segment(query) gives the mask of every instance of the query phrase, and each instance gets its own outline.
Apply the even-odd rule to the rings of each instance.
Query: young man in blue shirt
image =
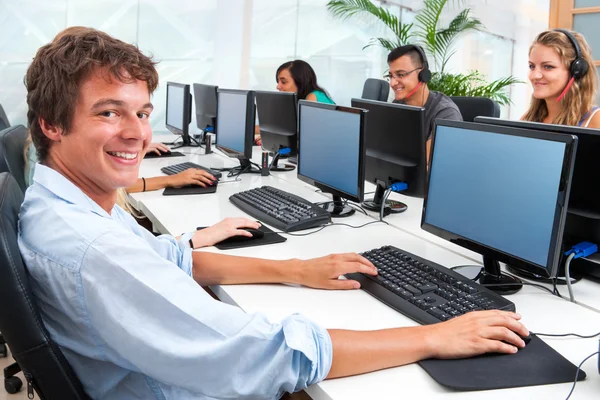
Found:
[[[21,210],[19,244],[46,327],[61,348],[92,398],[113,399],[133,398],[156,399],[273,398],[299,390],[324,379],[362,373],[434,357],[465,357],[490,351],[512,353],[525,345],[518,335],[528,335],[517,314],[497,311],[476,312],[436,325],[363,332],[324,329],[299,315],[291,315],[275,325],[259,314],[249,315],[238,308],[213,300],[199,285],[268,282],[287,282],[322,288],[353,288],[355,283],[336,279],[347,272],[377,273],[372,264],[355,254],[329,256],[313,260],[272,261],[190,251],[188,234],[179,239],[168,236],[153,237],[115,203],[117,188],[130,186],[137,179],[139,164],[152,136],[148,120],[153,108],[149,98],[159,82],[153,62],[134,47],[90,28],[70,28],[39,50],[26,74],[28,119],[40,161]]]

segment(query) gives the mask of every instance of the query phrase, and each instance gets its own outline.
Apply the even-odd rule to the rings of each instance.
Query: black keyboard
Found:
[[[347,278],[356,280],[361,283],[361,288],[376,298],[410,318],[422,324],[430,324],[448,320],[471,311],[495,309],[510,311],[515,311],[515,306],[512,302],[471,280],[438,264],[391,246],[385,246],[361,254],[375,265],[378,270],[378,276],[371,276],[363,274],[347,274]]]
[[[168,166],[161,168],[162,172],[168,175],[174,175],[184,171],[188,169],[193,168],[200,169],[208,172],[216,178],[221,178],[222,173],[200,165],[190,162],[183,162],[185,163],[176,164]]]
[[[230,196],[229,200],[236,206],[248,214],[267,224],[284,231],[296,231],[321,226],[330,222],[331,218],[329,213],[322,208],[300,197],[278,189],[268,186],[263,187],[241,192]]]

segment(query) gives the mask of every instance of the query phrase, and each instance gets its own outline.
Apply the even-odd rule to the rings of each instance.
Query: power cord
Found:
[[[599,247],[595,244],[588,242],[581,242],[574,246],[564,254],[568,256],[565,262],[565,271],[566,283],[568,288],[569,296],[571,302],[575,303],[574,295],[573,293],[570,275],[570,264],[572,260],[577,258],[586,257],[597,252]]]
[[[600,351],[596,351],[588,356],[578,365],[574,381],[570,391],[567,397],[566,396],[566,400],[569,400],[575,388],[582,365],[589,359],[594,356],[600,354]]]

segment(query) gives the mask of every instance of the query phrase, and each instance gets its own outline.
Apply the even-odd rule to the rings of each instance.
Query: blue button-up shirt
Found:
[[[276,325],[259,314],[248,315],[238,308],[213,300],[191,277],[192,259],[186,235],[178,241],[167,235],[155,237],[137,224],[133,218],[117,205],[109,214],[63,176],[50,168],[37,164],[33,186],[27,190],[20,217],[19,247],[31,276],[32,288],[41,310],[42,318],[51,336],[61,348],[91,397],[98,399],[168,399],[273,398],[302,389],[325,378],[331,366],[332,354],[331,340],[327,331],[299,315],[292,315]]]

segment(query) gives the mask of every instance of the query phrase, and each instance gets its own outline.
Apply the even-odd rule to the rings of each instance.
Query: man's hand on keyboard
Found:
[[[520,315],[516,313],[496,310],[474,311],[448,321],[424,327],[427,331],[427,340],[431,348],[433,358],[464,358],[491,352],[500,353],[514,353],[525,346],[524,342],[519,336],[526,337],[530,333],[519,321]]]
[[[169,187],[180,187],[190,185],[198,185],[204,187],[213,183],[217,179],[212,175],[204,170],[193,168],[191,168],[184,171],[174,175],[167,176]]]
[[[193,241],[195,248],[211,246],[233,236],[243,236],[252,237],[252,234],[240,228],[250,228],[257,229],[261,226],[258,222],[244,218],[232,218],[228,217],[210,227],[198,231],[194,234]]]
[[[377,275],[377,270],[370,261],[360,255],[353,253],[347,253],[343,254],[335,254],[324,257],[302,261],[303,264],[300,269],[301,278],[300,283],[309,287],[324,289],[357,289],[361,286],[357,281],[351,280],[340,280],[339,277],[345,274],[357,272],[372,275]]]

